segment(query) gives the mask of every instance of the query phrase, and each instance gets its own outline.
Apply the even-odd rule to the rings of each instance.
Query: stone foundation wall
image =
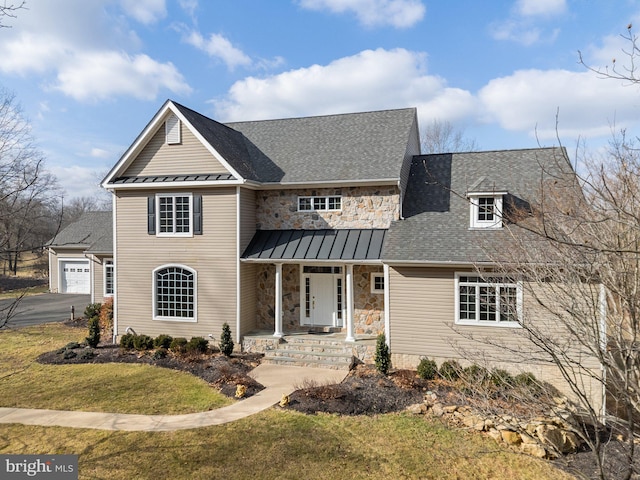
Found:
[[[283,265],[282,272],[282,281],[283,297],[282,301],[283,315],[283,329],[285,333],[287,332],[301,330],[300,321],[300,267],[297,265]],[[256,297],[257,299],[257,324],[258,328],[267,330],[275,328],[275,265],[267,264],[258,266],[258,276]]]
[[[371,293],[371,284],[370,277],[373,272],[380,273],[384,272],[382,266],[354,265],[353,270],[354,300],[354,321],[355,333],[360,334],[377,335],[384,332],[384,294]]]
[[[384,186],[380,187],[355,187],[261,191],[256,194],[256,220],[258,229],[267,230],[293,229],[388,228],[392,220],[398,220],[400,212],[400,198],[398,186]],[[330,211],[298,212],[298,196],[342,196],[342,207],[340,211]]]

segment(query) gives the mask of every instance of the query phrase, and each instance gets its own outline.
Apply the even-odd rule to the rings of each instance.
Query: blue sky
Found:
[[[636,136],[639,125],[640,92],[637,86],[599,78],[578,63],[578,49],[592,66],[624,65],[623,39],[628,23],[640,24],[640,1],[528,0],[454,0],[27,0],[27,7],[0,32],[3,55],[0,64],[0,86],[14,92],[33,128],[33,133],[46,156],[48,169],[58,176],[69,197],[94,194],[101,176],[113,165],[168,97],[219,121],[252,120],[363,111],[416,106],[422,128],[435,119],[451,123],[484,150],[556,145],[556,116],[558,112],[558,134],[570,152],[579,137],[595,148],[608,139],[613,124]]]

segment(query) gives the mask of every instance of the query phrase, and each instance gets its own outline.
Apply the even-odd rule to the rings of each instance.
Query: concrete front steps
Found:
[[[288,335],[282,338],[276,348],[266,351],[262,363],[283,365],[326,368],[340,370],[348,370],[358,361],[353,342],[347,342],[330,334],[309,334],[305,335]]]

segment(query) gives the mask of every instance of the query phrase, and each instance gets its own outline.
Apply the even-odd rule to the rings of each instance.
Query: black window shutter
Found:
[[[148,216],[147,220],[148,232],[149,235],[156,235],[156,228],[155,205],[155,196],[148,196]]]
[[[202,235],[202,195],[198,194],[193,194],[193,221],[194,235]]]

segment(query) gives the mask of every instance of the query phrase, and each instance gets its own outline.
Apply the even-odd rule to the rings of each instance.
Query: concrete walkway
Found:
[[[110,430],[137,431],[172,431],[218,425],[234,421],[255,414],[272,406],[280,401],[283,394],[287,395],[302,387],[305,380],[321,385],[341,382],[348,372],[328,369],[269,365],[260,365],[252,371],[251,376],[266,388],[254,396],[222,408],[204,412],[179,415],[145,415],[32,409],[10,408],[0,408],[0,424],[17,424]]]

